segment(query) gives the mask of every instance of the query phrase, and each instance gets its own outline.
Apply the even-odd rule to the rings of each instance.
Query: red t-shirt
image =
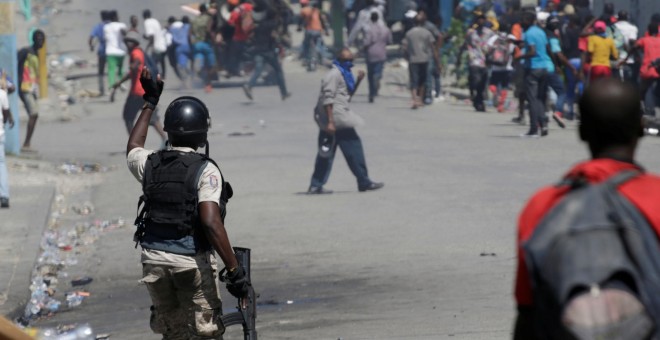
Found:
[[[246,3],[240,5],[231,12],[228,22],[230,25],[234,26],[235,29],[233,37],[233,41],[248,41],[248,33],[244,32],[241,24],[241,15],[243,11],[252,12],[253,8],[252,4]]]
[[[660,36],[651,37],[653,36],[646,36],[637,40],[637,45],[643,49],[644,56],[642,62],[640,70],[640,76],[647,79],[650,78],[659,78],[660,76],[655,68],[650,66],[652,62],[660,57]]]
[[[546,214],[553,208],[568,191],[567,187],[545,187],[535,194],[530,200],[519,217],[517,240],[517,249],[518,259],[515,286],[515,298],[518,306],[531,306],[533,301],[531,283],[522,251],[521,245],[531,237],[535,228]],[[637,207],[655,229],[656,233],[660,235],[660,177],[649,174],[643,174],[619,186],[619,191]],[[565,177],[584,176],[590,183],[600,183],[622,170],[637,169],[635,165],[610,159],[596,159],[579,164],[572,169]]]
[[[140,75],[145,64],[145,59],[144,52],[139,48],[134,48],[130,53],[130,64],[132,65],[136,60],[139,61],[139,66],[138,70],[135,74],[131,74],[131,88],[130,92],[132,95],[143,96],[145,92],[140,82]]]

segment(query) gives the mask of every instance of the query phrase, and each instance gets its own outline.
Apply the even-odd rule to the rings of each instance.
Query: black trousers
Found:
[[[485,108],[484,99],[484,91],[485,93],[488,77],[488,71],[486,67],[469,66],[469,80],[470,92],[472,95],[472,100],[474,108],[478,110]]]

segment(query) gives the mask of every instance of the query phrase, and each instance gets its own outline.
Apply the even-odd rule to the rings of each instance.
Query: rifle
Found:
[[[244,269],[246,277],[249,283],[248,294],[244,297],[238,299],[237,312],[230,313],[222,316],[221,319],[224,326],[227,327],[240,324],[243,326],[244,340],[257,340],[256,321],[256,316],[257,312],[256,305],[256,300],[258,296],[256,295],[251,283],[250,268],[250,249],[246,248],[234,247],[233,249],[239,265]],[[219,279],[224,282],[222,274]]]

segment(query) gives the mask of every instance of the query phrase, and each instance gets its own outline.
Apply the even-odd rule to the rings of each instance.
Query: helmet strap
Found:
[[[205,142],[205,156],[208,157],[209,157],[209,144],[208,140],[206,141]]]

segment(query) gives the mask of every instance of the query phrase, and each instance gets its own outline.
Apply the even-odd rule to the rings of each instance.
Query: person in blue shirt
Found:
[[[98,74],[99,92],[102,97],[104,94],[104,79],[106,60],[105,46],[104,29],[105,24],[110,21],[109,16],[110,12],[103,9],[100,13],[101,18],[101,22],[94,26],[90,35],[88,43],[90,48],[90,51],[94,52],[94,45],[95,39],[98,44],[97,52],[98,62]]]
[[[548,39],[545,31],[536,25],[536,17],[535,13],[529,12],[525,12],[522,18],[521,25],[524,30],[523,40],[525,53],[518,57],[525,59],[525,73],[524,80],[526,97],[529,103],[530,126],[529,131],[521,136],[531,138],[547,136],[548,132],[547,122],[544,115],[547,92],[548,70],[554,67],[552,60],[549,53]]]
[[[187,16],[183,16],[181,21],[177,21],[171,22],[168,28],[172,38],[172,45],[175,46],[175,52],[177,63],[177,67],[180,78],[185,85],[191,73],[190,70],[191,50],[189,41],[190,21]]]

